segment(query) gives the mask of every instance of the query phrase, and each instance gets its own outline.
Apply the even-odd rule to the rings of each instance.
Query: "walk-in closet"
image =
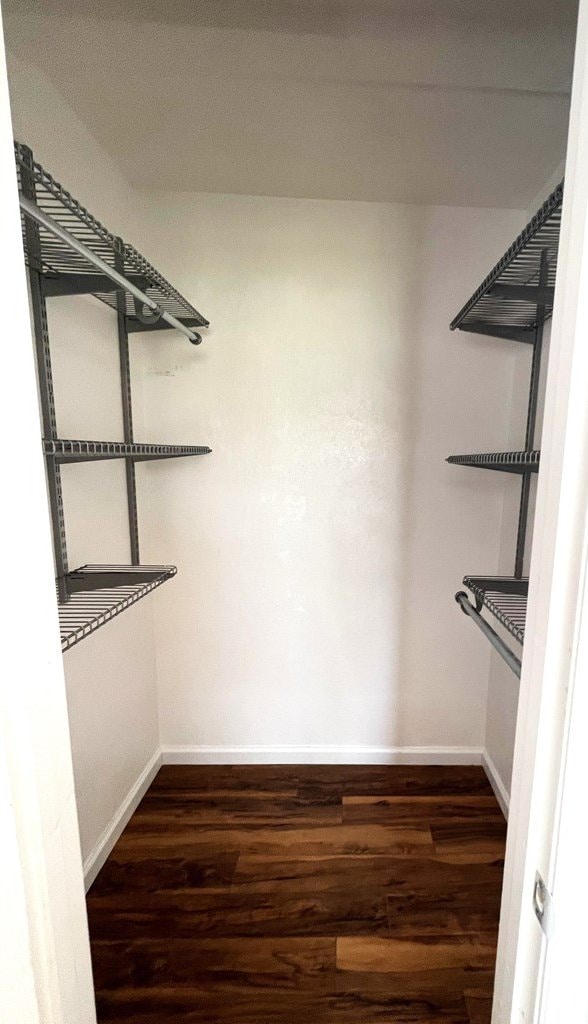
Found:
[[[564,736],[572,736],[569,676],[580,640],[583,448],[580,333],[584,236],[586,11],[574,0],[496,0],[203,0],[104,0],[1,0],[6,63],[2,148],[7,303],[21,319],[6,334],[13,367],[7,540],[14,624],[6,643],[24,652],[5,732],[9,787],[37,978],[35,1011],[11,1011],[6,1024],[376,1024],[505,1024],[547,1017],[556,878],[551,842],[563,812]]]

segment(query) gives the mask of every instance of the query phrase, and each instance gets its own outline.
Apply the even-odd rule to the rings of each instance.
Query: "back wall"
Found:
[[[464,572],[493,572],[498,562],[504,486],[497,475],[445,465],[448,453],[503,449],[514,368],[511,345],[448,331],[448,322],[516,232],[523,214],[507,211],[200,194],[144,194],[145,245],[161,267],[209,317],[213,326],[196,351],[178,334],[163,331],[143,338],[146,439],[212,445],[211,457],[138,467],[145,516],[144,553],[178,563],[178,579],[162,590],[155,621],[161,741],[179,756],[242,758],[392,756],[397,749],[419,748],[425,757],[464,756],[483,745],[490,648],[452,601]]]

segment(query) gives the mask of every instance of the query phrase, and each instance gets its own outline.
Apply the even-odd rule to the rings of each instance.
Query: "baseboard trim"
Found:
[[[287,745],[257,745],[240,747],[187,745],[187,746],[162,746],[162,759],[164,764],[208,764],[212,765],[265,764],[360,764],[466,765],[482,763],[482,749],[477,747],[406,747]]]
[[[485,771],[505,818],[508,820],[510,796],[507,789],[501,777],[495,764],[485,748],[482,751],[481,763]]]
[[[159,770],[162,763],[162,753],[158,749],[143,770],[135,783],[109,822],[93,849],[84,862],[83,867],[85,886],[87,892],[107,859],[117,841]]]

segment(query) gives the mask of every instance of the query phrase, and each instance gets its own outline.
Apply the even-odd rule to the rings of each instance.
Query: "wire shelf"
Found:
[[[43,439],[43,450],[45,454],[54,456],[58,463],[96,461],[131,457],[135,461],[147,461],[211,454],[211,449],[206,446],[165,445],[106,441],[73,440],[55,439]]]
[[[487,577],[465,576],[462,583],[471,591],[480,607],[485,607],[520,644],[524,643],[528,588],[528,578],[522,579],[517,579],[513,577]]]
[[[564,181],[556,188],[451,323],[450,327],[472,332],[493,334],[531,342],[538,322],[537,305],[543,305],[545,311],[544,320],[551,316],[556,275]],[[545,251],[547,264],[542,296],[546,301],[542,304],[532,298],[532,289],[538,287],[541,259]],[[522,297],[527,288],[528,294]]]
[[[540,451],[536,450],[526,451],[491,453],[471,454],[450,456],[446,460],[449,464],[520,474],[539,471]]]
[[[177,574],[176,566],[132,566],[110,565],[86,565],[64,577],[69,597],[67,602],[58,606],[62,650],[66,651]]]
[[[15,141],[15,153],[19,185],[21,189],[23,175],[28,175],[34,186],[36,203],[39,208],[111,267],[127,277],[140,277],[142,290],[163,309],[190,327],[207,327],[209,323],[135,248],[110,232],[33,158],[30,149],[21,143]],[[43,227],[39,225],[40,261],[36,255],[33,260],[36,269],[49,281],[73,275],[95,275],[96,288],[90,292],[112,308],[117,310],[117,293],[114,285],[105,288],[104,278],[78,253]],[[126,292],[126,314],[131,325],[142,325],[137,316],[133,297]],[[27,248],[27,234],[23,215],[23,236],[26,262],[32,265]]]

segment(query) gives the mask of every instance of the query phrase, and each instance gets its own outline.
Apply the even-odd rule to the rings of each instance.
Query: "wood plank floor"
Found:
[[[114,1024],[381,1024],[489,1024],[506,830],[505,822],[481,767],[252,766],[234,767],[163,766],[87,896],[99,1022]]]

